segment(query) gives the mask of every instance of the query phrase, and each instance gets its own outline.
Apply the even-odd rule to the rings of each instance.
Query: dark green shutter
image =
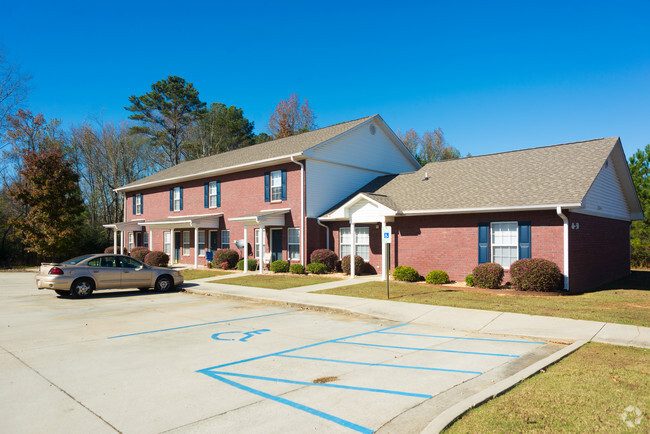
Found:
[[[183,208],[183,187],[180,187],[180,209],[182,212]]]
[[[204,183],[204,208],[209,208],[209,185],[208,183]]]
[[[217,181],[217,207],[220,207],[221,205],[221,182],[219,181]]]
[[[174,189],[172,188],[170,188],[170,211],[173,211],[174,209],[173,199]]]
[[[140,195],[141,201],[140,199],[141,205],[141,214],[145,213],[144,212],[144,196],[145,195],[141,194]]]
[[[133,205],[132,214],[136,215],[136,195],[134,195],[133,198]]]
[[[489,236],[490,230],[489,223],[479,223],[478,228],[478,264],[489,262]]]
[[[518,255],[519,259],[531,258],[531,222],[522,221],[518,222],[519,232],[519,253]]]
[[[282,169],[281,173],[282,181],[282,185],[281,200],[287,200],[287,176],[286,169]]]
[[[269,172],[265,172],[264,177],[264,198],[265,202],[269,202],[270,200],[270,174]]]

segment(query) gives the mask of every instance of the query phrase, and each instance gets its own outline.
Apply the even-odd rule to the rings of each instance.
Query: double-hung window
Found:
[[[146,248],[149,248],[149,233],[146,231],[142,233],[142,246]]]
[[[129,251],[132,251],[134,247],[134,233],[132,232],[130,232],[128,238],[128,247]]]
[[[228,230],[222,230],[221,233],[221,249],[229,249],[230,247],[230,231]]]
[[[272,171],[271,174],[271,201],[280,201],[282,197],[282,175],[281,171]]]
[[[205,238],[205,231],[202,230],[198,232],[198,255],[201,256],[205,256],[206,249]]]
[[[287,171],[284,169],[270,172],[266,172],[264,175],[264,198],[265,202],[274,202],[287,200]]]
[[[182,238],[183,249],[182,253],[185,257],[190,255],[190,231],[183,231],[183,240]]]
[[[257,228],[254,231],[255,234],[254,239],[255,237],[254,244],[254,257],[259,259],[260,255],[260,230],[261,229]]]
[[[135,214],[137,215],[141,215],[143,211],[143,199],[142,194],[136,194],[135,197]]]
[[[171,233],[169,232],[164,232],[163,252],[167,254],[168,255],[172,254],[171,253]]]
[[[509,269],[511,264],[518,259],[518,222],[493,222],[491,225],[491,254],[492,262],[500,264],[505,269]]]
[[[369,245],[369,227],[355,227],[355,239],[356,255],[361,256],[365,261],[369,261],[369,256],[370,252]],[[350,227],[344,227],[340,229],[340,245],[339,249],[341,258],[351,254],[351,248],[352,240]]]
[[[180,211],[183,209],[182,198],[182,188],[180,187],[176,187],[172,189],[172,203],[171,210],[174,211]]]
[[[209,207],[212,208],[218,207],[218,196],[217,181],[211,181],[209,184]]]
[[[288,228],[288,256],[289,260],[300,260],[300,228]]]

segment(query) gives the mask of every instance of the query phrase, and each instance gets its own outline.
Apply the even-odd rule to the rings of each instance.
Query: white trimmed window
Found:
[[[293,260],[297,261],[300,260],[300,228],[288,228],[288,254],[289,260]]]
[[[142,214],[142,194],[136,194],[135,199],[135,214],[138,215]]]
[[[198,234],[198,255],[201,256],[205,256],[206,249],[205,240],[205,231],[199,231]]]
[[[355,239],[356,255],[361,256],[365,261],[369,261],[369,255],[370,251],[369,246],[369,227],[355,227]],[[341,258],[351,254],[351,243],[352,241],[350,227],[345,227],[340,229],[340,244],[339,249]]]
[[[173,191],[173,210],[176,211],[180,211],[181,209],[181,202],[182,204],[181,195],[181,188],[179,187],[175,187]]]
[[[222,230],[221,233],[221,249],[229,249],[230,247],[230,231],[228,230]]]
[[[170,232],[164,232],[164,241],[163,246],[164,244],[163,251],[168,255],[172,254],[171,253],[171,236]]]
[[[260,255],[260,229],[258,228],[254,230],[255,234],[254,239],[254,257],[259,259]]]
[[[134,244],[134,233],[132,232],[129,233],[128,242],[128,247],[129,251],[132,251],[135,245]]]
[[[182,254],[185,256],[189,256],[190,254],[190,231],[183,231],[183,238],[182,242],[183,246],[183,250]]]
[[[209,184],[209,207],[212,208],[216,208],[217,206],[217,181],[211,181]]]
[[[146,248],[149,248],[149,233],[145,231],[142,235],[142,246]]]
[[[491,262],[498,263],[505,269],[509,269],[511,264],[518,259],[518,222],[495,222],[491,224]]]
[[[278,170],[279,171],[274,171],[270,173],[271,181],[271,201],[280,201],[282,198],[282,171]]]

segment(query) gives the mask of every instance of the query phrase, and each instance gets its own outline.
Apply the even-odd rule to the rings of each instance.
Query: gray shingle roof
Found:
[[[582,201],[618,140],[618,137],[613,137],[573,143],[430,163],[415,172],[376,178],[330,210],[327,215],[355,196],[361,193],[395,211],[446,210],[466,210],[470,209],[528,207],[542,205],[575,204]]]
[[[374,115],[300,134],[222,153],[199,159],[184,162],[121,187],[116,190],[129,190],[135,187],[152,184],[164,184],[166,180],[177,179],[210,172],[214,172],[235,166],[251,164],[265,160],[301,153],[322,143],[332,139],[377,116]]]

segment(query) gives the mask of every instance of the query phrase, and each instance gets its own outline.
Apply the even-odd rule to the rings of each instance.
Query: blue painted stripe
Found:
[[[471,340],[486,341],[503,342],[514,343],[537,344],[548,344],[545,342],[532,341],[510,340],[497,339],[481,338],[459,337],[451,336],[438,335],[416,334],[410,333],[388,332],[380,331],[376,333],[397,335],[412,336],[424,337],[439,338],[448,339]]]
[[[479,375],[483,372],[439,368],[423,367],[403,365],[398,365],[377,363],[373,363],[341,360],[320,358],[302,356],[288,355],[279,355],[279,357],[302,359],[328,362],[349,364],[369,366],[386,367],[409,369],[423,370],[436,371],[460,373],[473,374]]]
[[[258,318],[273,316],[278,315],[282,315],[290,313],[294,313],[296,311],[286,311],[288,312],[283,312],[253,316],[248,317],[231,319],[219,321],[209,322],[189,325],[157,330],[128,334],[109,337],[107,338],[110,339],[119,338],[139,335],[155,333],[184,329],[203,326],[244,320]]]
[[[291,349],[269,354],[220,365],[215,366],[198,371],[196,372],[201,372],[216,369],[262,359],[275,356],[279,356],[288,353],[300,350],[322,345],[324,344],[336,342],[342,339],[349,339],[370,334],[376,333],[380,331],[390,330],[407,325],[408,324],[401,324],[374,331],[366,332],[340,338],[337,338],[313,344],[311,344]]]
[[[366,434],[372,434],[374,431],[370,429],[318,410],[278,396],[272,395],[225,378],[212,372],[202,372],[222,382],[239,389],[277,402],[297,409],[306,412],[337,424],[349,429]]]
[[[279,378],[266,377],[262,376],[244,374],[218,371],[211,371],[212,374],[231,376],[261,380],[308,386],[314,386],[344,389],[390,394],[422,398],[432,398],[432,395],[406,392],[384,389],[369,388],[343,385],[326,383],[317,383],[298,381]]]
[[[435,349],[427,348],[411,347],[407,347],[387,345],[372,344],[351,342],[339,341],[335,343],[353,345],[374,347],[385,348],[423,351],[453,353],[473,355],[493,356],[498,357],[502,357],[517,358],[521,356],[515,355],[495,353],[475,352],[455,350]]]

